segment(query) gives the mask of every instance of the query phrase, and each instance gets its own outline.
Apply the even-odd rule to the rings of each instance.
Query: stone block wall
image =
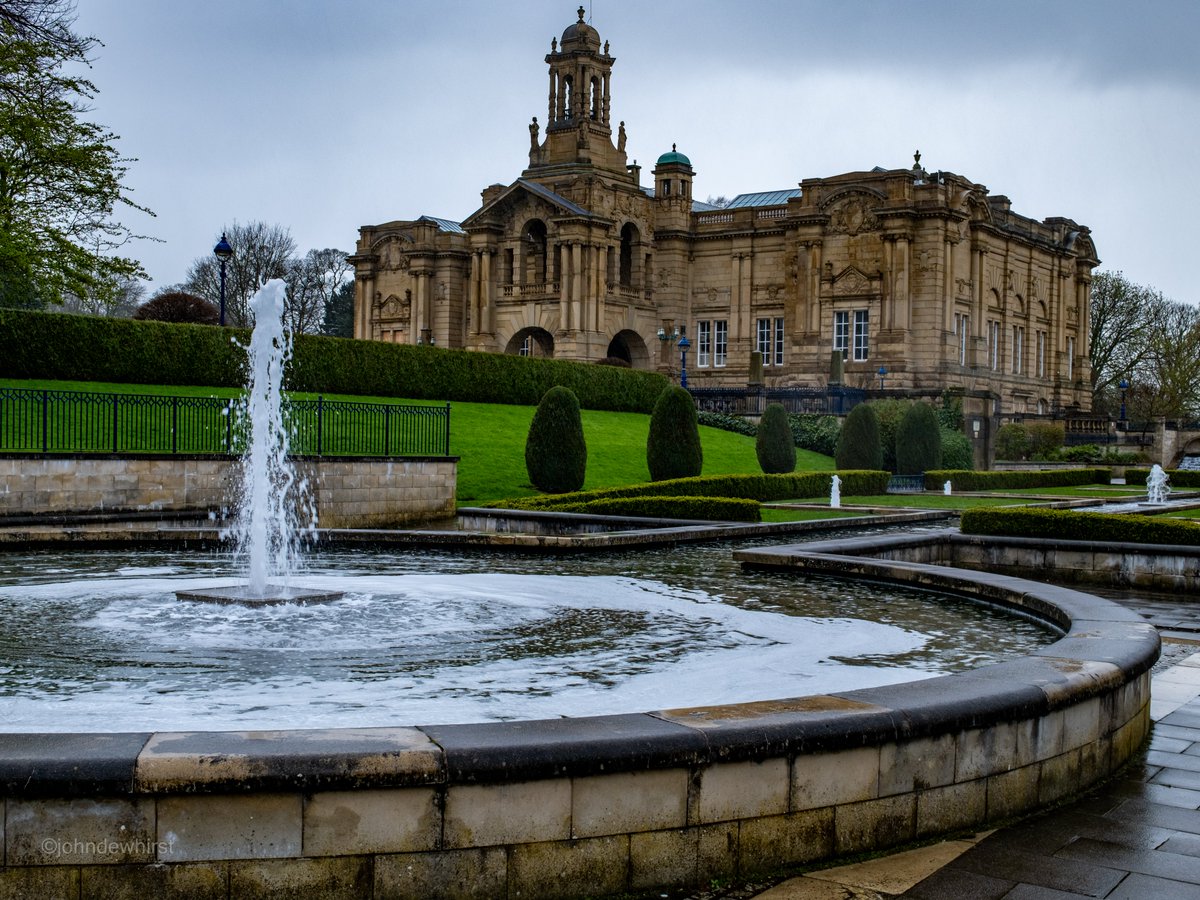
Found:
[[[202,516],[236,505],[240,461],[222,456],[13,455],[0,457],[0,516],[42,516],[140,512],[192,512]],[[295,459],[297,477],[307,482],[314,499],[320,527],[336,528],[385,527],[454,516],[457,459],[444,457],[380,458],[332,457]]]
[[[262,896],[431,898],[572,898],[703,885],[713,878],[772,871],[834,856],[876,851],[954,831],[983,828],[1080,792],[1133,758],[1148,733],[1150,668],[1159,651],[1157,633],[1134,614],[1096,597],[1003,576],[908,563],[804,553],[797,546],[738,552],[745,564],[888,580],[979,597],[1025,611],[1062,628],[1064,638],[1027,656],[956,675],[844,693],[688,709],[543,721],[338,730],[116,734],[0,734],[0,797],[4,852],[0,896]]]

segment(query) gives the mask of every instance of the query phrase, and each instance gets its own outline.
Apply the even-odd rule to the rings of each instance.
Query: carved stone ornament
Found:
[[[406,297],[402,299],[393,294],[388,296],[381,304],[380,319],[406,321],[411,318],[411,295],[406,291]]]
[[[863,232],[874,231],[880,227],[879,219],[871,212],[870,205],[866,198],[857,196],[849,199],[838,205],[832,213],[829,225],[827,229],[830,233],[844,234],[853,236]]]
[[[392,238],[379,249],[378,253],[380,270],[407,270],[409,266],[409,260],[403,253],[402,241],[398,238]]]
[[[850,268],[835,280],[833,287],[833,293],[838,296],[860,295],[870,293],[871,289],[870,282],[862,273]]]

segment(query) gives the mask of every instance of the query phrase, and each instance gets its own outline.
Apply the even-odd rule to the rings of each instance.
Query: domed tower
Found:
[[[695,173],[688,157],[677,150],[677,145],[673,144],[670,152],[662,154],[658,159],[653,172],[655,180],[656,230],[685,230],[689,229],[692,204],[692,183]]]
[[[589,164],[621,174],[627,173],[623,126],[614,148],[611,118],[611,71],[615,58],[609,54],[607,42],[602,42],[597,30],[585,22],[585,8],[578,8],[578,20],[564,30],[560,41],[552,41],[551,52],[544,58],[549,66],[549,99],[545,141],[539,145],[536,140],[536,122],[531,125],[535,138],[531,151],[531,171],[546,166]]]

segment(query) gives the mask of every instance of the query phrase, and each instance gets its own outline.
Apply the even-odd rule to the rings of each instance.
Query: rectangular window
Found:
[[[869,323],[868,310],[855,310],[853,324],[853,357],[855,361],[866,361],[869,356],[869,342],[868,329]]]
[[[845,311],[834,312],[833,350],[841,350],[843,359],[848,358],[849,342],[849,313]]]
[[[708,367],[711,361],[712,341],[712,321],[704,320],[697,323],[697,340],[696,363],[697,367]]]
[[[999,349],[1000,337],[1000,322],[995,320],[989,320],[988,335],[989,366],[994,371],[998,370],[1000,357]]]
[[[520,356],[528,357],[532,355],[532,347],[533,339],[531,335],[527,335],[523,340],[519,352]]]
[[[1075,348],[1075,341],[1074,337],[1068,337],[1066,352],[1067,358],[1066,362],[1067,366],[1067,377],[1068,381],[1073,380],[1073,375]]]
[[[777,317],[775,320],[775,353],[774,364],[782,367],[784,359],[784,317]]]
[[[761,355],[763,366],[770,366],[772,362],[772,320],[768,318],[758,318],[756,322],[756,341],[755,348]]]
[[[728,326],[727,320],[714,320],[714,333],[715,337],[713,363],[714,367],[725,367],[727,358]]]
[[[1037,334],[1036,357],[1036,374],[1038,378],[1045,378],[1045,354],[1046,332],[1040,330]]]
[[[1012,373],[1017,374],[1022,374],[1024,370],[1023,363],[1023,351],[1024,327],[1013,325],[1012,330]]]
[[[962,313],[956,313],[954,323],[955,333],[958,338],[958,360],[960,365],[967,365],[967,352],[969,329],[969,315]]]

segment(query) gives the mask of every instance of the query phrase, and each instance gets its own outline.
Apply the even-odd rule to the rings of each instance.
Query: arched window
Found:
[[[591,79],[590,115],[591,119],[596,120],[600,118],[601,99],[600,86],[600,82],[598,78]]]
[[[636,245],[640,242],[640,235],[637,228],[631,223],[627,223],[621,230],[620,262],[619,283],[623,286],[629,287],[633,286],[635,250]]]
[[[564,109],[564,115],[566,119],[571,119],[573,115],[572,107],[574,99],[573,84],[573,80],[572,76],[568,75],[563,78],[563,91],[565,104]]]
[[[547,279],[547,228],[543,221],[535,219],[526,224],[521,240],[523,263],[521,273],[522,284],[545,284]]]

